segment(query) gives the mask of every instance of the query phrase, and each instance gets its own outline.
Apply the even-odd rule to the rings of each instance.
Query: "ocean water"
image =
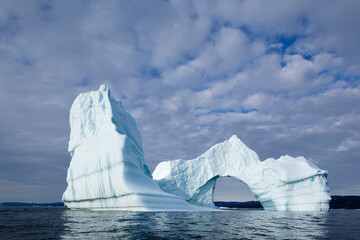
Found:
[[[331,210],[327,212],[275,212],[260,210],[229,210],[213,212],[132,212],[110,211],[101,212],[93,211],[74,211],[61,207],[0,207],[0,239],[197,239],[309,239],[360,239],[360,210]]]

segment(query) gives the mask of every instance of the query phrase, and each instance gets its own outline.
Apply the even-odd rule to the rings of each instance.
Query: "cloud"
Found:
[[[336,151],[340,152],[344,151],[348,151],[354,148],[359,148],[360,146],[360,141],[355,141],[351,139],[347,139],[345,140],[344,140],[336,150]]]
[[[262,159],[288,154],[295,156],[304,155],[329,171],[330,186],[335,194],[359,194],[359,178],[356,172],[359,153],[360,110],[359,60],[358,1],[316,1],[271,1],[161,1],[157,2],[137,1],[127,2],[109,1],[105,2],[35,1],[1,1],[0,6],[0,89],[0,163],[0,181],[8,186],[0,188],[0,196],[10,196],[1,200],[45,201],[59,198],[64,190],[66,172],[70,159],[66,149],[69,135],[68,115],[72,102],[79,93],[97,89],[101,83],[109,83],[113,95],[123,101],[124,106],[135,118],[142,134],[146,160],[151,170],[161,161],[179,158],[191,159],[206,151],[209,147],[236,134],[250,147],[257,151]],[[232,192],[223,183],[224,194]]]
[[[243,67],[243,65],[258,55],[262,54],[265,48],[258,42],[251,42],[241,30],[233,28],[223,27],[214,35],[214,40],[209,42],[206,48],[200,53],[198,57],[191,62],[191,65],[203,71],[207,75],[214,76],[226,73],[226,75],[231,74],[235,71]]]

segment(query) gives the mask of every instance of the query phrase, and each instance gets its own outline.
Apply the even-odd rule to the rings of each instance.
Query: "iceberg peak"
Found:
[[[109,89],[108,85],[104,84],[101,84],[103,85],[100,85],[99,90],[100,91],[104,92],[109,90]]]
[[[104,94],[109,97],[111,97],[111,94],[109,86],[105,84],[104,84],[100,85],[100,86],[98,90],[98,92],[102,92]],[[119,101],[118,99],[117,101]]]
[[[233,142],[242,141],[236,136],[238,135],[232,135],[228,141]]]

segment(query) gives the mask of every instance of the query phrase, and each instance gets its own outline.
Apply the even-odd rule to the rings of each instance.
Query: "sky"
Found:
[[[0,8],[0,201],[47,202],[60,201],[66,186],[66,174],[71,158],[67,150],[70,131],[69,112],[73,101],[78,94],[98,89],[102,83],[108,84],[114,97],[121,100],[124,106],[134,117],[142,134],[145,160],[152,172],[160,161],[176,159],[194,159],[213,145],[226,140],[235,134],[248,146],[259,154],[260,159],[277,158],[283,155],[303,156],[329,172],[328,180],[332,195],[360,195],[360,29],[360,1],[229,1],[80,1],[1,0]],[[246,186],[231,179],[220,179],[215,192],[215,200],[251,200],[252,196]]]

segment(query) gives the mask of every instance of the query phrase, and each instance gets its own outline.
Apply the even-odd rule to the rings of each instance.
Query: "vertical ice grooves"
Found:
[[[102,85],[99,90],[79,95],[75,100],[70,111],[70,119],[71,131],[69,145],[69,151],[72,157],[67,176],[68,187],[63,195],[63,200],[69,208],[79,209],[83,208],[98,209],[139,210],[143,211],[154,210],[205,210],[190,205],[183,199],[163,192],[153,180],[144,159],[141,135],[138,130],[134,119],[123,107],[120,101],[113,99],[107,86]]]

